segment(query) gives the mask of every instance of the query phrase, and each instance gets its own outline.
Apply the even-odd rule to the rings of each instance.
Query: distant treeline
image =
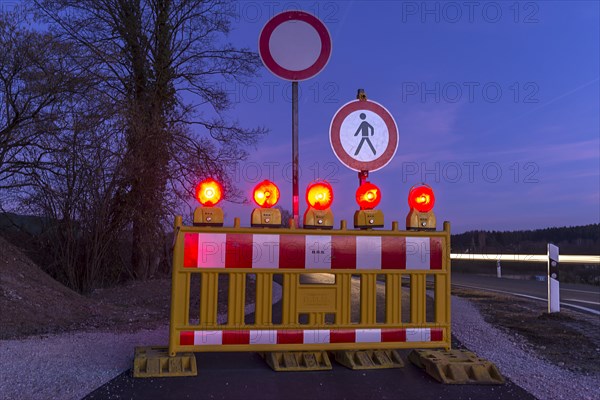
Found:
[[[582,226],[541,229],[537,230],[504,232],[494,231],[471,231],[452,236],[452,252],[458,253],[546,254],[548,242],[559,246],[561,254],[600,254],[600,223]],[[49,255],[48,248],[56,243],[47,239],[48,233],[52,231],[59,221],[37,216],[20,215],[12,213],[0,213],[0,234],[13,243],[25,250],[28,254],[40,267],[58,280],[64,283],[64,278],[57,273],[53,260]],[[561,281],[596,284],[600,285],[600,265],[586,265],[566,264],[561,267]],[[502,271],[504,276],[518,276],[522,278],[531,278],[545,275],[547,266],[542,263],[502,262]],[[453,260],[451,269],[456,272],[491,274],[496,274],[496,264],[494,260],[486,261]],[[122,272],[116,264],[111,272],[119,282]],[[169,274],[169,266],[165,265],[159,273]],[[130,239],[124,237],[121,244],[125,247]],[[164,242],[171,243],[172,239],[168,238]]]
[[[452,252],[501,253],[545,254],[548,242],[557,245],[563,254],[579,254],[583,255],[594,254],[600,254],[600,224],[590,224],[590,225],[566,227],[559,227],[521,231],[470,231],[452,236]]]
[[[527,254],[546,254],[548,242],[557,245],[561,254],[580,255],[600,255],[600,223],[582,226],[549,228],[535,230],[502,232],[498,231],[471,231],[456,235],[452,235],[452,252],[456,253]],[[560,278],[562,282],[582,283],[600,285],[600,265],[590,265],[565,264],[560,267]],[[502,276],[507,277],[533,278],[546,275],[547,265],[544,263],[502,262]],[[488,274],[496,275],[496,264],[494,260],[486,261],[472,261],[456,260],[451,263],[453,272]]]

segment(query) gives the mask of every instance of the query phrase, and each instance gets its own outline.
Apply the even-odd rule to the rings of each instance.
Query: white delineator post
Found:
[[[500,260],[497,260],[497,278],[501,278],[501,265]]]
[[[548,244],[548,313],[560,312],[560,301],[559,278],[559,248],[552,244]]]

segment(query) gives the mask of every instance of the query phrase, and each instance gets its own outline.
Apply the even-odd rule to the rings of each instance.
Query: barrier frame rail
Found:
[[[233,227],[210,227],[184,226],[181,217],[177,215],[175,222],[169,343],[169,356],[184,352],[256,351],[260,352],[281,351],[348,350],[419,348],[451,348],[450,313],[450,223],[445,221],[443,231],[400,231],[395,221],[391,230],[347,230],[345,220],[337,230],[320,230],[291,228],[242,228],[237,217]],[[283,253],[281,242],[279,265],[261,259],[254,265],[254,257],[230,258],[227,236],[232,234],[244,249],[252,253],[256,247],[256,239],[286,238],[329,243],[329,265],[302,265],[297,252]],[[256,274],[255,324],[245,324],[245,283],[247,274]],[[229,274],[227,322],[223,324],[217,322],[218,274]],[[274,274],[283,274],[282,324],[272,323],[272,280]],[[191,274],[201,274],[200,304],[198,324],[190,323]],[[220,253],[204,264],[193,257],[194,253],[204,257],[203,251],[192,247],[196,236],[201,244],[203,237],[215,240]],[[350,322],[352,276],[360,275],[360,322]],[[376,322],[377,275],[385,275],[385,322]],[[300,274],[326,273],[335,275],[335,284],[315,285],[300,283]],[[410,322],[402,322],[402,276],[410,276]],[[433,276],[434,313],[433,320],[428,322],[426,316],[426,276]],[[384,243],[404,243],[403,251],[396,246],[386,254]],[[298,320],[299,313],[308,314],[308,324],[301,324]],[[333,257],[336,243],[342,243],[342,252]],[[335,314],[334,323],[326,323],[325,314]],[[397,263],[386,267],[385,256]],[[365,248],[364,243],[381,243],[379,248],[375,245]],[[363,260],[379,259],[378,265]],[[347,250],[354,239],[353,253]],[[305,242],[304,252],[308,255],[308,247]],[[244,244],[250,235],[252,242]],[[318,254],[326,251],[317,249]]]

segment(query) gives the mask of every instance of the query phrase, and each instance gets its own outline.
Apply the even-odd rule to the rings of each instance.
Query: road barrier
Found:
[[[396,222],[390,230],[348,230],[343,220],[340,230],[316,230],[289,228],[241,228],[237,219],[233,227],[208,227],[184,226],[180,216],[175,221],[169,351],[171,357],[181,352],[242,351],[272,352],[417,348],[450,348],[450,224],[445,222],[443,231],[400,231]],[[256,309],[253,323],[245,319],[246,284],[248,275],[255,277]],[[218,321],[219,275],[228,276],[227,321]],[[282,313],[280,321],[273,319],[273,281],[276,275],[282,286]],[[402,277],[410,277],[410,318],[402,318]],[[353,280],[360,280],[360,319],[356,321],[351,317]],[[302,283],[302,276],[321,273],[333,274],[334,282],[328,284]],[[434,310],[431,316],[426,311],[426,279],[433,275]],[[190,303],[192,275],[200,275],[200,300],[197,308]],[[385,317],[384,322],[377,319],[377,286],[385,288]]]

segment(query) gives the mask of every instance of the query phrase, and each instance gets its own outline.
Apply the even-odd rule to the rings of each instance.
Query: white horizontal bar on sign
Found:
[[[464,253],[451,253],[451,259],[460,260],[468,260],[466,261],[475,260],[494,261],[501,260],[499,261],[528,262],[548,262],[548,255],[509,254],[486,254]],[[600,256],[592,255],[559,255],[559,263],[600,264]]]

